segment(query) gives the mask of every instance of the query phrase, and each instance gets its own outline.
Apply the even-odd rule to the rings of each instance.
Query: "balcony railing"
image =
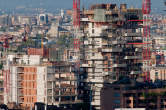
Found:
[[[142,33],[130,32],[126,33],[124,33],[124,36],[127,37],[142,37]]]
[[[112,66],[116,68],[117,67],[127,67],[127,64],[115,64]]]
[[[124,60],[125,59],[142,59],[142,56],[125,56]]]
[[[105,48],[107,49],[102,49],[102,52],[122,52],[122,48]]]

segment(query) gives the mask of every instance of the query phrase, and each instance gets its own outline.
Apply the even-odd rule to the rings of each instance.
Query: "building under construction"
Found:
[[[119,80],[123,76],[128,76],[134,79],[138,77],[143,77],[142,66],[143,66],[142,61],[142,50],[143,44],[142,46],[143,40],[142,36],[143,26],[143,18],[142,9],[131,8],[127,8],[127,4],[121,4],[119,8],[116,4],[97,4],[91,6],[89,10],[83,10],[81,14],[81,23],[80,27],[84,32],[83,43],[81,51],[83,52],[83,63],[81,67],[85,68],[87,73],[87,79],[86,81],[89,85],[90,93],[91,99],[90,97],[91,104],[94,108],[99,110],[101,109],[100,104],[101,106],[100,92],[104,82],[112,83],[114,81]]]
[[[5,76],[6,74],[8,80],[5,80],[6,85],[5,86],[6,93],[5,94],[5,104],[14,103],[18,106],[22,106],[21,107],[23,110],[24,108],[29,110],[33,108],[35,103],[38,102],[42,103],[49,106],[49,105],[63,107],[72,107],[76,105],[77,104],[81,104],[82,100],[80,95],[79,82],[79,71],[76,71],[74,64],[66,62],[53,62],[43,61],[40,57],[39,55],[8,55],[7,58],[7,62],[11,62],[4,66],[9,69],[9,74],[5,73]]]

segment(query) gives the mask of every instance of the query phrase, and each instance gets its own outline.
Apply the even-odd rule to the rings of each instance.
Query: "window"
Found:
[[[158,76],[158,72],[155,72],[155,76],[157,77]]]
[[[116,87],[115,86],[114,90],[120,90],[120,88]]]
[[[92,33],[95,33],[94,30],[95,29],[92,29]]]
[[[114,93],[114,97],[120,97],[120,93]]]
[[[120,104],[120,100],[114,100],[114,104]]]
[[[116,108],[120,108],[120,106],[114,106],[111,108],[115,109]]]
[[[94,28],[94,23],[92,23],[92,28]]]

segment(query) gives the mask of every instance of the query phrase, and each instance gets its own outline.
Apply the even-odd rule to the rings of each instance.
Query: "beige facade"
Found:
[[[166,68],[164,67],[155,67],[157,68],[153,68],[150,72],[150,77],[153,82],[158,79],[161,80],[166,80]]]

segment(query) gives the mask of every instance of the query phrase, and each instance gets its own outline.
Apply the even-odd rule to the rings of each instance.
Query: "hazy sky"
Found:
[[[63,8],[72,8],[72,1],[74,0],[0,0],[0,8],[5,9],[12,9],[19,6],[36,7],[42,7],[50,9]],[[97,3],[107,1],[105,2],[114,3],[129,3],[127,4],[132,5],[137,7],[141,7],[142,0],[81,0],[82,4],[83,5],[88,6],[93,3]],[[157,10],[161,11],[164,10],[165,10],[166,7],[164,7],[164,3],[163,1],[165,0],[152,0],[152,10],[156,10],[157,9],[155,8],[159,8]]]

